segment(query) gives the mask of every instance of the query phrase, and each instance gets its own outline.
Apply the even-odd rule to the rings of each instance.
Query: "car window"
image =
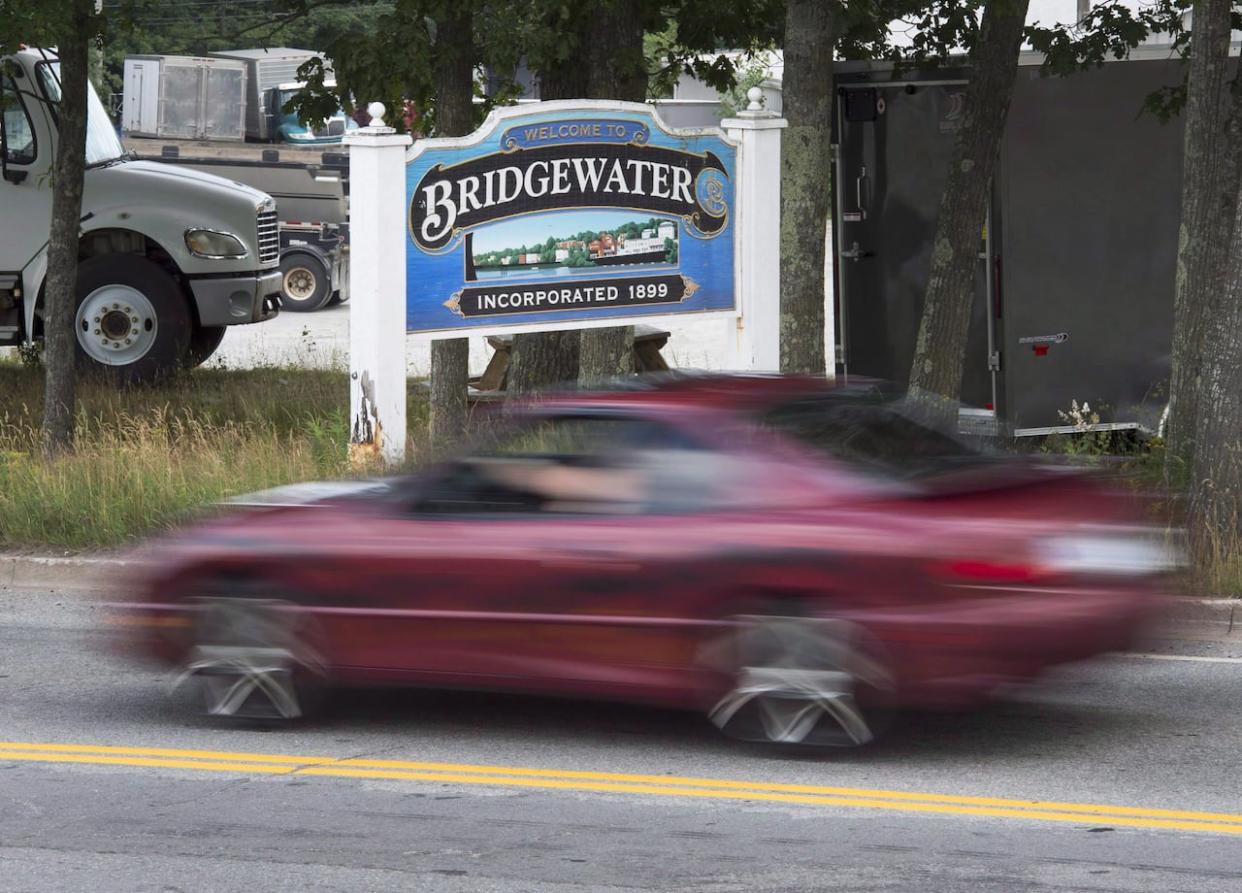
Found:
[[[610,416],[566,416],[537,419],[489,434],[466,455],[429,472],[413,507],[417,513],[442,514],[480,513],[623,514],[696,510],[720,501],[723,462],[728,460],[677,428],[648,420]]]
[[[916,405],[900,398],[817,395],[787,403],[767,411],[761,417],[762,425],[868,474],[889,478],[915,478],[985,462],[992,457],[977,446],[924,422]]]
[[[3,130],[0,134],[7,163],[22,165],[33,163],[37,155],[37,150],[33,126],[25,106],[18,93],[14,81],[8,76],[4,76],[0,88],[0,110],[3,116]]]

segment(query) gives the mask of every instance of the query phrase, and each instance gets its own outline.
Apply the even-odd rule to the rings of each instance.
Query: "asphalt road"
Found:
[[[98,607],[89,596],[0,590],[0,891],[472,891],[499,890],[838,891],[1236,891],[1242,889],[1242,710],[1242,641],[1176,643],[1171,658],[1125,657],[1064,669],[1046,684],[978,715],[905,717],[886,739],[864,750],[816,755],[748,748],[723,740],[700,717],[631,707],[463,694],[364,692],[338,697],[321,719],[289,730],[217,725],[194,715],[189,693],[168,694],[164,676],[105,651]]]

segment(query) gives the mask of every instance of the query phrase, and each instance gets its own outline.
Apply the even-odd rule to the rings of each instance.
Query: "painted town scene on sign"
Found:
[[[676,266],[678,261],[678,227],[674,220],[653,218],[634,220],[630,215],[614,212],[570,212],[548,218],[545,227],[554,230],[561,226],[561,236],[550,235],[543,241],[522,242],[522,237],[531,235],[529,226],[523,221],[493,226],[473,235],[470,258],[477,278],[491,278],[547,271],[582,272],[594,267],[624,266],[631,271],[640,266]],[[578,225],[595,226],[567,233]]]

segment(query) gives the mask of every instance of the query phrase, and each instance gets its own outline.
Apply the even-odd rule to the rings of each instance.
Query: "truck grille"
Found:
[[[276,209],[261,209],[257,216],[257,232],[259,261],[263,264],[275,262],[279,256],[279,231]]]

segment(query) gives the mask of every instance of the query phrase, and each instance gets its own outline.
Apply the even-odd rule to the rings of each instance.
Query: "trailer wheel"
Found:
[[[222,342],[227,327],[221,326],[207,326],[195,325],[192,332],[186,356],[186,368],[194,368],[199,366],[212,356]]]
[[[283,308],[294,312],[312,312],[320,309],[327,304],[330,297],[328,276],[323,264],[315,257],[309,254],[299,252],[289,254],[283,257],[280,264],[282,275],[282,300]]]
[[[123,254],[108,254],[84,260],[79,266],[75,322],[78,364],[80,368],[101,373],[119,383],[151,381],[175,372],[181,365],[189,346],[192,325],[189,308],[181,289],[173,278],[155,263],[139,256]]]

